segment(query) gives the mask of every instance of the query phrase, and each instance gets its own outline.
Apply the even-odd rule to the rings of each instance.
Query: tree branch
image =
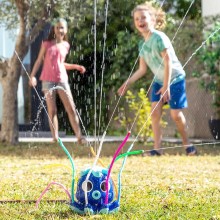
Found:
[[[50,18],[53,11],[55,7],[54,1],[52,0],[50,2],[50,7],[44,7],[44,10],[43,10],[41,15],[39,15],[40,20],[39,18],[34,25],[34,26],[31,31],[27,40],[27,44],[30,45],[35,39],[37,37],[39,33],[39,31],[43,30],[43,29],[48,21],[49,17]]]
[[[24,0],[16,0],[15,3],[18,11],[19,17],[19,33],[17,38],[16,41],[15,49],[21,59],[23,59],[23,58],[27,52],[28,48],[26,44],[26,35],[27,17],[27,12],[29,8],[29,6],[28,1]]]

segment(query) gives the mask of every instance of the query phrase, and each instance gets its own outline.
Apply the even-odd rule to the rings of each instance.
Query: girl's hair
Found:
[[[55,39],[55,35],[54,28],[56,24],[62,22],[66,27],[67,29],[67,21],[65,19],[61,18],[56,18],[52,21],[51,25],[52,25],[48,36],[47,41],[51,41]],[[68,39],[67,35],[68,34],[64,35],[64,40],[67,41],[68,41]]]
[[[160,8],[156,6],[153,5],[153,2],[145,2],[145,3],[138,5],[134,8],[132,12],[132,16],[134,16],[134,13],[137,11],[144,10],[148,11],[151,16],[153,21],[155,22],[154,27],[154,28],[158,30],[162,30],[166,25],[166,15],[164,11]]]

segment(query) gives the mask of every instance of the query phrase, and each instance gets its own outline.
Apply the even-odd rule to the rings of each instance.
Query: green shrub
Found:
[[[145,89],[141,88],[140,87],[139,93],[138,91],[137,95],[132,93],[132,91],[128,90],[126,95],[125,97],[128,105],[124,107],[121,107],[120,110],[119,116],[116,117],[115,120],[119,121],[120,125],[124,128],[131,131],[132,134],[139,137],[139,140],[146,142],[150,139],[148,138],[153,138],[151,115],[151,104],[148,98],[147,96],[146,98],[146,93]],[[165,127],[167,123],[165,121],[161,120],[161,125]],[[168,108],[166,105],[164,108]]]

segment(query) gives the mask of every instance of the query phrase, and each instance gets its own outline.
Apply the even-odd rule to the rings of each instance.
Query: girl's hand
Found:
[[[126,85],[126,81],[125,84],[124,82],[120,88],[119,88],[117,92],[119,94],[117,95],[123,96],[126,92],[128,88],[128,82]]]
[[[168,87],[169,88],[165,87],[162,87],[157,93],[157,94],[161,94],[162,97],[163,95],[162,99],[163,103],[169,102],[170,98],[170,88]]]
[[[29,86],[34,87],[37,85],[37,81],[36,77],[32,76],[31,75],[29,82]]]
[[[64,63],[64,65],[67,71],[68,70],[76,70],[80,72],[82,74],[84,74],[86,70],[85,67],[81,65],[75,64]]]
[[[86,71],[85,67],[83,66],[79,66],[78,71],[82,74],[84,74]]]

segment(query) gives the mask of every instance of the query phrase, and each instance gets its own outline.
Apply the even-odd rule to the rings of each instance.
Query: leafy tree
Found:
[[[201,0],[174,0],[176,1],[170,0],[166,0],[163,5],[163,9],[168,13],[171,14],[176,17],[182,18],[185,16],[186,10],[186,8],[187,10],[192,3],[192,6],[190,10],[189,17],[192,20],[200,20],[202,15],[201,8]],[[164,1],[161,0],[159,1],[162,2]]]

